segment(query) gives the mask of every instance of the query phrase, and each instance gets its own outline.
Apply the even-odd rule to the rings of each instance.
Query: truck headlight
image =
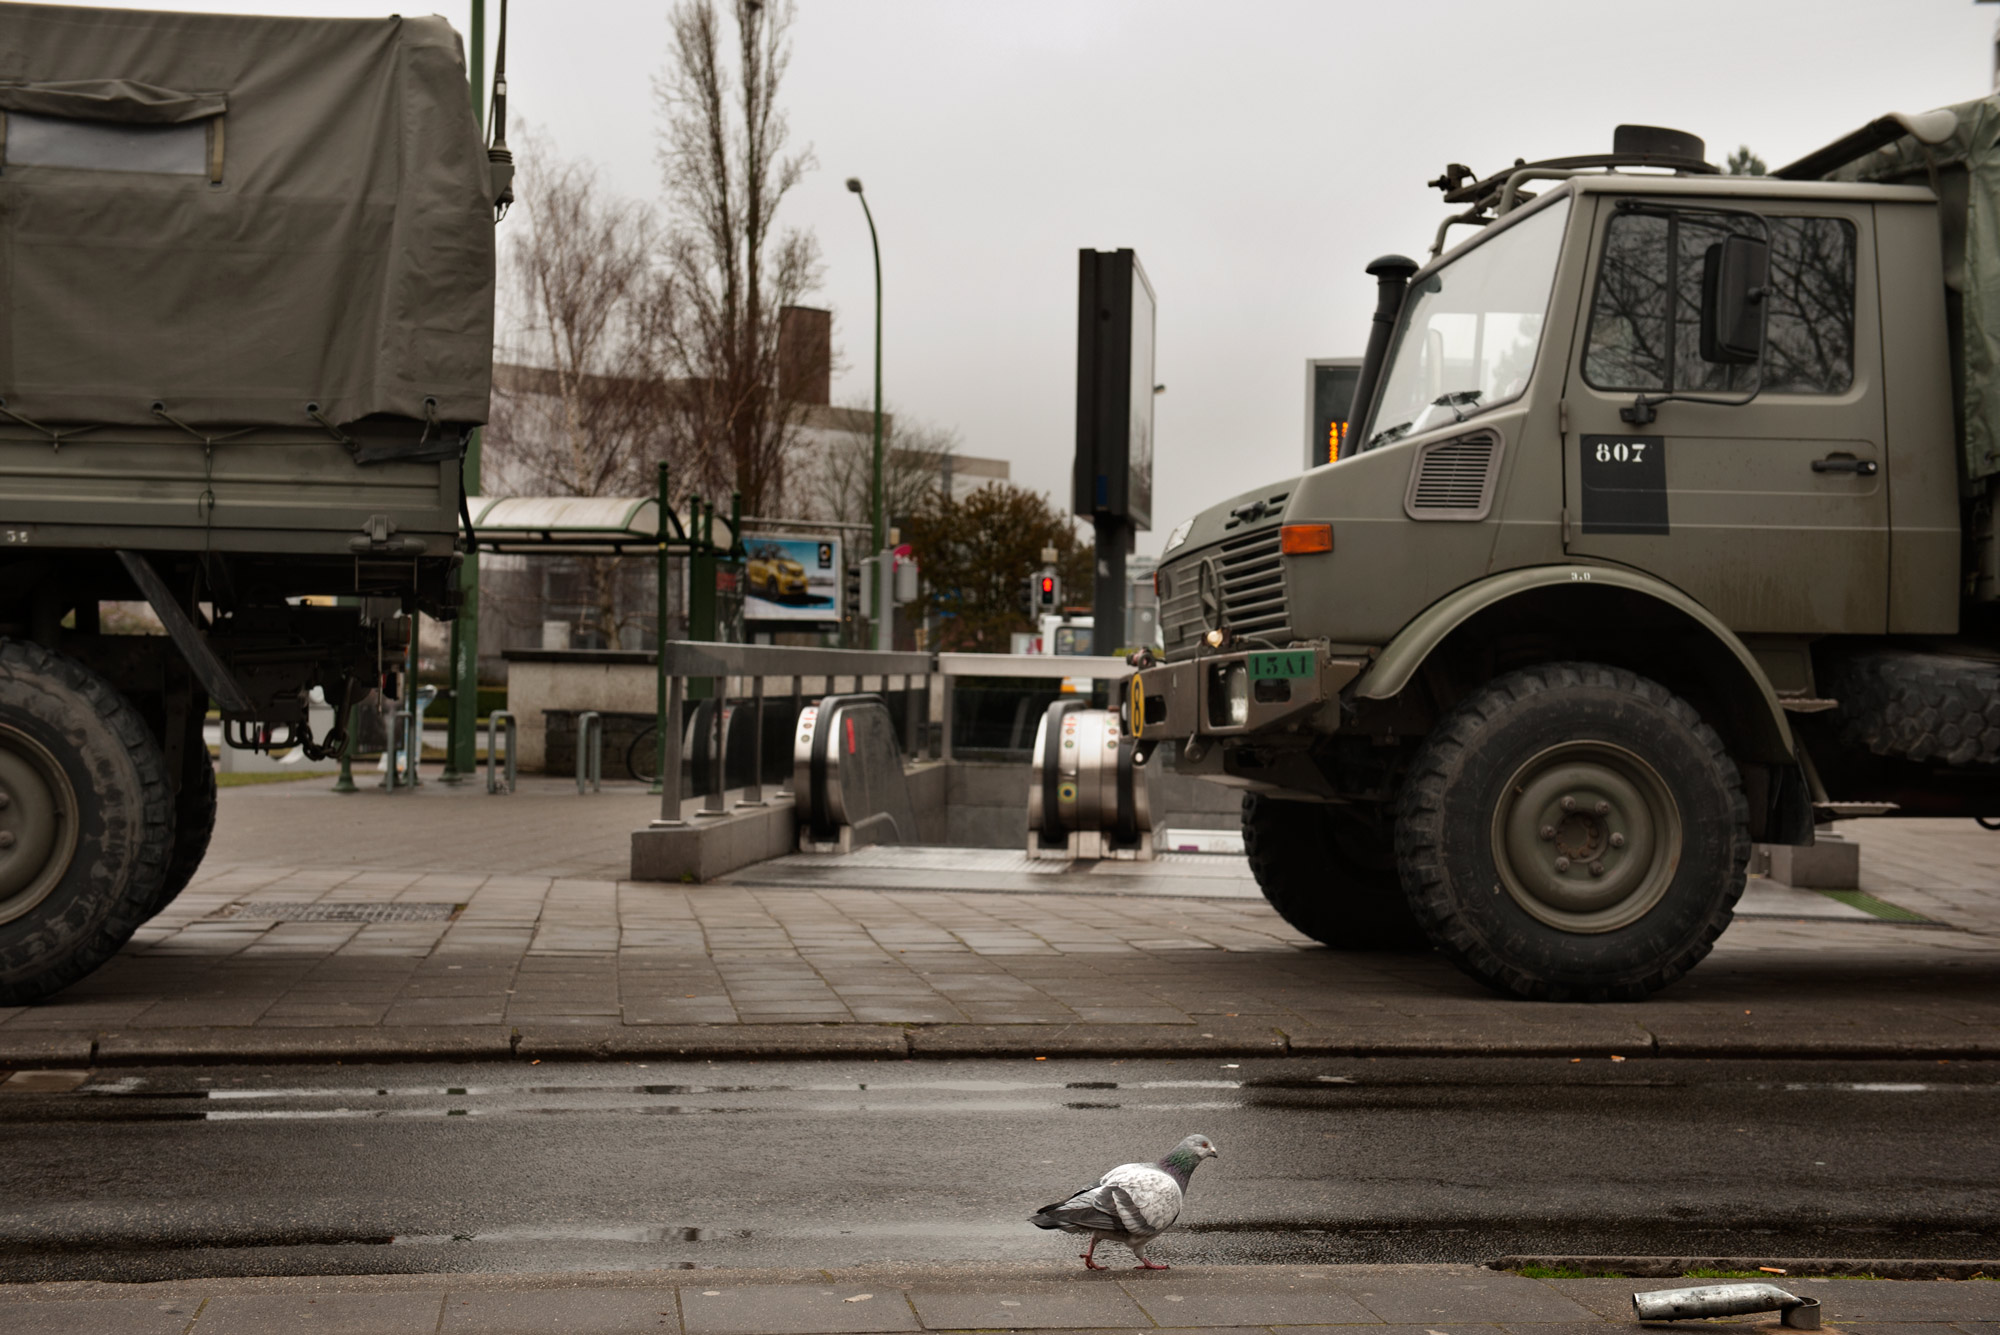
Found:
[[[1246,665],[1240,661],[1213,668],[1208,718],[1211,726],[1226,727],[1240,727],[1247,723],[1250,687]]]

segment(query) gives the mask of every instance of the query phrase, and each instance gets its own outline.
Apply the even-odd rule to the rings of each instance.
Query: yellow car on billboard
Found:
[[[752,551],[747,568],[749,591],[755,595],[774,600],[804,597],[808,590],[808,580],[804,566],[775,545],[765,545]]]

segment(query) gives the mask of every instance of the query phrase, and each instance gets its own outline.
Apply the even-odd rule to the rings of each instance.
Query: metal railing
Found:
[[[511,711],[497,710],[489,714],[487,732],[486,790],[490,795],[502,791],[500,773],[504,772],[504,792],[510,794],[516,791],[518,778],[517,755],[517,728],[516,717]],[[501,751],[496,743],[501,736],[505,737],[504,756],[504,771],[496,771]]]
[[[1077,679],[1123,683],[1135,670],[1121,658],[1112,656],[1059,656],[942,652],[936,655],[937,670],[943,680],[941,759],[952,760],[954,679],[962,677],[1017,679]]]
[[[904,708],[904,755],[920,758],[927,736],[934,656],[927,653],[880,652],[803,647],[672,641],[665,643],[658,668],[664,680],[659,747],[660,812],[653,827],[683,826],[681,781],[683,713],[689,679],[711,680],[714,706],[708,712],[710,763],[700,816],[727,814],[727,706],[731,700],[750,702],[750,780],[738,805],[762,806],[765,706],[772,678],[782,678],[793,705],[794,720],[807,699],[841,691],[840,681],[851,682],[851,693],[867,692],[871,678],[879,694],[901,690]],[[807,679],[815,679],[816,689],[806,690]]]
[[[576,716],[576,782],[579,795],[601,791],[602,773],[602,756],[604,735],[602,715],[596,711],[583,711]]]

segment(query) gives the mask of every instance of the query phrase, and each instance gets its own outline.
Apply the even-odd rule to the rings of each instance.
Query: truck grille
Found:
[[[1160,617],[1164,646],[1169,653],[1196,649],[1205,631],[1200,592],[1202,564],[1214,560],[1221,578],[1224,623],[1234,634],[1282,644],[1289,642],[1279,531],[1275,524],[1261,530],[1230,537],[1207,552],[1161,568]]]

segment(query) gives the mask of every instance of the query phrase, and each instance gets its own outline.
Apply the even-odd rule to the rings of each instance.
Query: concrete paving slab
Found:
[[[1160,1327],[1211,1327],[1229,1325],[1325,1325],[1375,1322],[1376,1316],[1354,1299],[1339,1282],[1323,1276],[1309,1279],[1294,1273],[1262,1273],[1238,1277],[1212,1274],[1183,1277],[1152,1272],[1124,1280],[1122,1287]]]
[[[1973,1321],[2000,1322],[2000,1281],[1939,1282],[1835,1279],[1811,1289],[1831,1318],[1841,1322],[1890,1322]]]
[[[277,1331],[298,1331],[321,1335],[430,1335],[438,1329],[444,1296],[441,1291],[403,1293],[221,1294],[209,1299],[202,1309],[195,1329],[202,1335],[270,1335]]]
[[[499,1028],[434,1028],[419,1026],[375,1026],[364,1028],[302,1028],[287,1026],[184,1028],[105,1033],[97,1042],[94,1057],[97,1064],[148,1064],[164,1061],[286,1061],[371,1060],[485,1060],[511,1056],[511,1031]]]
[[[1592,1314],[1588,1310],[1541,1281],[1469,1267],[1433,1267],[1383,1267],[1384,1275],[1348,1281],[1345,1286],[1356,1300],[1383,1321],[1394,1323],[1466,1322],[1473,1323],[1532,1322],[1586,1322]]]
[[[1152,1326],[1146,1312],[1106,1273],[1083,1272],[1071,1283],[994,1284],[975,1280],[951,1289],[914,1288],[908,1298],[928,1330],[1040,1329],[1090,1327],[1124,1328]]]
[[[0,1331],[10,1335],[183,1335],[200,1306],[200,1299],[165,1300],[148,1298],[116,1300],[88,1300],[64,1302],[0,1302]]]
[[[1001,1055],[1014,1056],[1132,1056],[1171,1050],[1178,1055],[1263,1056],[1284,1055],[1285,1037],[1270,1026],[1204,1026],[1191,1017],[1184,1024],[1171,1026],[1148,1024],[1052,1024],[1040,1023],[926,1026],[909,1030],[908,1043],[913,1055],[940,1057]]]
[[[851,1286],[773,1284],[738,1286],[681,1286],[681,1309],[687,1335],[863,1335],[874,1332],[906,1332],[921,1328],[901,1290],[888,1286],[879,1291]]]
[[[678,1293],[672,1286],[639,1289],[606,1289],[582,1288],[504,1292],[453,1292],[446,1297],[438,1335],[626,1335],[638,1332],[679,1332]]]

